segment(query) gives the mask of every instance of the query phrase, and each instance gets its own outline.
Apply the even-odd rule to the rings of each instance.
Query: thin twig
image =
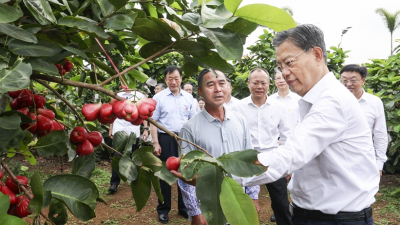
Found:
[[[98,81],[96,69],[96,64],[95,63],[91,63],[93,64],[93,69],[94,71],[96,84],[98,84]]]
[[[106,147],[119,154],[122,156],[123,156],[121,153],[111,147],[104,143],[102,143],[100,144]]]

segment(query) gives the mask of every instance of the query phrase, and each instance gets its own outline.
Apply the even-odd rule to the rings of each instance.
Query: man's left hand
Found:
[[[146,130],[144,130],[142,135],[143,139],[143,141],[146,141],[149,135],[148,136],[148,131]]]
[[[195,186],[196,186],[196,179],[197,175],[195,175],[195,177],[193,179],[189,180],[187,180],[184,178],[183,177],[181,173],[181,172],[176,171],[174,170],[169,171],[175,176],[184,182],[190,185]]]

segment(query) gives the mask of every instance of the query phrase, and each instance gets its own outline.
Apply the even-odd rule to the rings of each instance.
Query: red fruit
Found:
[[[137,126],[138,126],[142,124],[144,120],[145,119],[143,119],[139,117],[140,118],[138,118],[133,122],[130,123],[134,125]]]
[[[1,179],[0,181],[0,189],[1,191],[1,187],[4,186],[5,186],[5,184]]]
[[[65,125],[61,123],[59,123],[61,127],[61,130],[65,130]]]
[[[51,130],[62,130],[62,128],[59,122],[55,120],[52,120],[52,126]]]
[[[30,91],[24,89],[17,98],[18,100],[18,104],[20,108],[27,107],[31,107],[29,106],[33,105],[33,97]]]
[[[92,147],[96,147],[99,146],[102,142],[103,138],[100,132],[94,131],[93,131],[89,133],[87,138],[91,143],[94,146]]]
[[[98,104],[87,104],[82,107],[82,113],[87,121],[93,121],[97,119],[99,115],[102,104],[100,103],[96,103]]]
[[[63,68],[64,68],[66,72],[70,72],[73,67],[73,64],[70,62],[65,62]]]
[[[17,98],[22,91],[25,90],[25,89],[21,90],[15,91],[10,91],[8,92],[9,96],[13,98]]]
[[[33,125],[32,127],[32,123],[27,124],[27,128],[30,127],[28,130],[32,133],[34,133],[37,129],[37,118],[34,112],[29,112],[28,115],[32,120],[35,120]]]
[[[124,85],[121,85],[121,88],[127,90],[129,89],[129,87]]]
[[[86,130],[82,127],[75,127],[72,131],[70,137],[70,142],[75,145],[85,142],[87,139],[87,135],[88,135]]]
[[[44,116],[50,119],[51,120],[55,118],[55,114],[52,110],[48,109],[39,108],[37,111],[37,114],[40,115]]]
[[[139,116],[138,110],[136,106],[129,101],[125,106],[122,112],[122,116],[123,115],[125,120],[130,122],[134,122]]]
[[[77,144],[76,153],[79,157],[80,156],[88,155],[93,153],[94,149],[93,145],[92,144],[89,140],[86,140],[86,141],[78,145]]]
[[[16,111],[18,111],[24,114],[24,115],[28,115],[29,111],[30,110],[26,107],[24,108],[19,109]]]
[[[70,62],[66,57],[65,59],[65,63],[68,62]]]
[[[14,180],[10,177],[8,177],[5,183],[7,187],[11,189],[14,193],[19,194],[20,192],[18,184],[14,182]],[[26,186],[28,183],[28,179],[24,176],[16,176],[16,177],[20,183],[26,187]]]
[[[45,104],[46,103],[46,99],[42,96],[38,95],[34,95],[34,101],[36,108],[43,108],[43,107]]]
[[[112,100],[111,98],[110,104],[113,105],[115,105],[113,104],[119,101],[113,98]]]
[[[56,68],[60,70],[61,68],[61,64],[55,64],[55,66],[58,67]]]
[[[8,195],[10,199],[10,204],[13,205],[11,204],[16,204],[17,200],[16,194],[7,186],[3,186],[1,187],[1,191],[4,195]]]
[[[64,69],[62,69],[62,75],[65,75],[66,74],[66,70]]]
[[[117,118],[115,116],[114,118],[110,120],[99,116],[98,120],[101,124],[105,125],[113,123]]]
[[[51,119],[50,119],[47,117],[42,115],[38,115],[37,118],[37,130],[40,132],[48,131],[52,126],[52,124]]]
[[[174,156],[167,158],[166,165],[167,169],[171,171],[171,170],[175,170],[175,171],[179,169],[180,163],[180,158],[176,157],[172,157]]]
[[[17,110],[21,108],[19,105],[18,100],[18,98],[13,99],[10,103],[10,107],[14,110]]]
[[[22,195],[18,197],[17,202],[16,208],[15,211],[15,215],[21,218],[28,216],[30,214],[31,214],[28,210],[28,206],[30,202],[30,200],[27,196],[23,195]]]
[[[152,116],[153,115],[153,111],[156,109],[156,105],[157,103],[154,99],[150,98],[143,98],[145,99],[140,99],[136,104],[136,105],[138,109],[140,118],[145,119]]]
[[[1,169],[0,172],[0,178],[1,180],[4,174],[3,169]]]
[[[14,216],[15,216],[15,213],[16,205],[10,205],[9,210],[8,208],[7,214]]]
[[[126,100],[122,101],[118,101],[113,104],[113,113],[116,117],[120,119],[124,119],[124,116],[122,116],[122,111],[125,106],[127,102]]]
[[[108,103],[104,103],[101,107],[98,119],[101,118],[101,120],[98,120],[102,123],[101,121],[114,121],[116,117],[115,116],[113,113],[113,105],[112,105]]]

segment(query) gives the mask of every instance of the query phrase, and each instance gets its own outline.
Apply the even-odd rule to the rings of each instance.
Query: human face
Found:
[[[284,90],[288,89],[288,86],[283,76],[282,77],[282,73],[277,73],[275,74],[275,78],[274,80],[275,84],[279,91],[280,90]]]
[[[277,62],[278,66],[283,66],[282,76],[284,77],[287,83],[293,90],[295,92],[301,96],[304,96],[321,78],[318,74],[319,65],[323,59],[323,56],[321,55],[322,51],[317,47],[312,48],[309,53],[303,52],[304,50],[296,46],[290,41],[285,41],[281,44],[280,44],[276,50],[277,58]],[[289,65],[287,63],[290,61]]]
[[[365,82],[365,78],[362,78],[360,74],[358,72],[352,71],[354,72],[343,72],[341,75],[341,81],[344,86],[352,93],[356,96],[357,100],[358,99],[362,96],[363,92],[363,88],[362,88]]]
[[[156,94],[163,90],[161,86],[162,85],[157,85],[154,90],[155,90],[155,94]]]
[[[185,86],[184,84],[183,90],[191,94],[193,93],[193,86],[190,84],[186,84]]]
[[[269,79],[269,75],[268,75],[263,71],[255,71],[251,73],[250,80],[248,80],[248,86],[253,98],[265,98],[267,95],[269,88],[269,83],[270,85]]]
[[[167,85],[171,91],[172,92],[179,92],[182,80],[182,78],[178,70],[176,70],[171,73],[168,73],[165,78],[165,81]]]
[[[198,93],[204,98],[206,107],[210,107],[215,108],[222,107],[225,101],[229,87],[228,89],[228,82],[226,78],[222,72],[218,71],[215,72],[218,74],[218,78],[213,74],[215,73],[210,72],[204,75],[202,79],[203,79],[202,86],[198,88]]]
[[[205,105],[205,102],[202,100],[201,100],[197,103],[199,103],[200,110],[202,110],[204,105]]]

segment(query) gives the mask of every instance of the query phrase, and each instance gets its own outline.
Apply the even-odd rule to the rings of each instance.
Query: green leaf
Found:
[[[224,168],[227,172],[240,177],[250,177],[255,175],[259,175],[265,172],[265,167],[258,165],[252,163],[257,160],[258,151],[254,150],[245,150],[243,151],[237,151],[227,154],[225,154],[217,158],[223,165]]]
[[[140,168],[139,173],[137,179],[131,183],[131,188],[132,194],[136,204],[137,210],[135,211],[139,212],[146,204],[150,196],[151,190],[151,180],[148,172]]]
[[[116,171],[118,175],[121,179],[122,180],[125,182],[127,181],[127,178],[121,174],[120,175],[119,168],[119,161],[120,161],[122,157],[118,156],[114,156],[112,159],[112,164],[111,162],[112,170]]]
[[[34,196],[31,200],[29,204],[29,211],[33,213],[34,217],[35,216],[39,215],[40,212],[43,207],[44,199],[43,192],[43,188],[40,175],[38,171],[35,171],[32,177],[31,176],[30,184],[32,192]]]
[[[130,183],[131,183],[137,179],[138,175],[138,170],[136,166],[131,160],[129,157],[122,157],[119,162],[119,173],[125,177],[127,178],[127,182]]]
[[[15,216],[10,215],[6,214],[0,214],[0,224],[4,224],[21,225],[26,225],[26,222],[23,220]]]
[[[172,42],[170,36],[154,28],[146,26],[134,26],[131,30],[143,38],[149,41],[154,41],[166,44],[170,44]]]
[[[140,71],[136,70],[132,70],[128,72],[128,73],[134,77],[139,81],[143,83],[145,83],[148,79],[149,77],[147,75]]]
[[[8,149],[12,148],[16,148],[19,147],[25,136],[27,131],[22,131],[20,128],[21,119],[18,115],[14,114],[13,115],[0,117],[0,153],[5,153]]]
[[[157,178],[154,174],[150,173],[149,173],[151,181],[152,182],[153,188],[157,195],[158,199],[162,202],[164,202],[164,200],[163,196],[161,192],[160,183],[158,177]]]
[[[217,225],[224,224],[227,222],[221,207],[220,200],[221,186],[224,179],[223,172],[217,166],[207,163],[200,169],[196,182],[196,195],[198,200],[201,204],[199,205],[202,213],[205,217],[209,225]]]
[[[195,13],[186,13],[181,18],[176,15],[174,15],[175,20],[179,23],[186,27],[189,30],[193,32],[197,32],[200,31],[199,26],[199,24],[201,21],[200,15]]]
[[[152,147],[141,147],[133,152],[132,157],[133,162],[138,166],[144,166],[150,168],[153,172],[157,172],[161,170],[162,168],[162,161],[157,157],[153,155],[154,148]]]
[[[35,158],[31,152],[29,151],[25,151],[24,154],[25,159],[32,165],[36,165],[37,163],[36,159]]]
[[[144,58],[147,58],[158,52],[167,46],[160,44],[156,42],[149,42],[141,47],[139,51],[140,56]]]
[[[209,50],[206,45],[205,45],[202,43],[193,41],[181,40],[179,42],[178,40],[174,46],[174,48],[182,51],[195,57],[204,57],[208,56],[208,52]]]
[[[103,53],[103,51],[99,45],[97,44],[91,46],[85,50],[85,52],[92,53],[99,53],[99,52]],[[115,48],[117,48],[117,45],[113,43],[109,44],[102,44],[103,47],[106,52],[108,52],[114,49]],[[113,71],[112,75],[113,74],[116,74],[114,73],[116,72],[109,67],[107,67]],[[96,66],[98,66],[98,63],[96,63]],[[104,64],[106,67],[108,66]],[[110,71],[105,71],[108,72]],[[92,61],[94,61],[93,59]],[[102,67],[101,69],[103,69]]]
[[[126,13],[118,13],[114,14],[110,17],[105,20],[104,25],[105,28],[108,28],[116,30],[130,29],[133,25],[137,14],[132,11],[129,12],[132,12],[128,14]]]
[[[95,154],[89,154],[91,155],[82,156],[78,157],[73,160],[72,174],[79,175],[88,178],[90,178],[93,171],[94,171],[95,167]]]
[[[164,33],[167,33],[173,37],[177,40],[180,40],[181,37],[178,32],[165,22],[161,19],[153,18],[155,17],[150,17],[150,19],[162,29]]]
[[[202,27],[209,28],[217,28],[226,24],[230,21],[230,18],[232,15],[233,14],[228,11],[230,13],[229,16],[223,17],[222,18],[221,13],[217,13],[216,10],[211,9],[204,5],[203,4],[201,11],[201,17],[203,22]]]
[[[220,196],[219,196],[221,204],[222,209],[226,218],[231,225],[255,225],[259,224],[257,211],[251,198],[245,193],[243,189],[233,178],[225,177],[222,183]]]
[[[68,1],[66,0],[62,0],[64,4],[68,11],[69,11],[70,15],[74,15],[73,14],[69,5]]]
[[[49,207],[49,211],[48,216],[51,221],[56,224],[66,224],[68,220],[68,214],[64,204],[60,201],[54,198],[52,198]]]
[[[225,6],[230,12],[235,13],[240,4],[241,4],[242,0],[224,0],[224,4]]]
[[[177,179],[167,168],[165,162],[162,162],[163,166],[160,171],[159,171],[153,174],[170,185],[174,184],[177,180]]]
[[[58,25],[62,25],[70,27],[75,27],[90,34],[94,35],[94,36],[99,38],[108,39],[110,36],[105,33],[103,29],[98,26],[94,23],[85,19],[71,16],[67,16],[59,19],[58,23],[60,24]]]
[[[203,64],[213,69],[219,70],[226,73],[232,73],[235,71],[233,66],[220,57],[218,53],[211,51],[207,57],[203,57],[199,58],[200,57],[189,58],[188,56],[188,59],[197,64],[201,66]]]
[[[265,4],[250,4],[240,8],[235,12],[235,16],[237,16],[247,20],[267,27],[272,29],[277,32],[295,27],[296,27],[296,23],[293,19],[286,11],[276,7]]]
[[[75,16],[79,14],[85,10],[87,6],[89,6],[91,4],[92,0],[85,0],[81,5],[79,9],[72,15]]]
[[[4,194],[0,192],[0,215],[2,214],[6,214],[10,206],[10,199],[8,195],[4,195]]]
[[[116,9],[117,7],[117,9],[122,7],[126,5],[127,4],[127,0],[108,0]]]
[[[236,33],[232,33],[228,31],[218,28],[211,29],[207,29],[202,27],[200,27],[201,31],[213,42],[220,56],[225,59],[233,59],[240,60],[243,54],[243,47],[242,42],[238,34]]]
[[[24,2],[27,7],[32,14],[38,19],[38,15],[39,15],[44,18],[53,23],[57,23],[57,21],[51,8],[50,4],[45,0],[24,0]],[[40,24],[45,25],[47,24],[42,24],[42,23]],[[41,19],[39,19],[39,23]]]
[[[37,43],[38,41],[34,34],[30,32],[16,26],[10,24],[4,23],[0,23],[0,32],[17,39],[27,42],[33,43]]]
[[[69,140],[68,136],[66,135],[64,131],[52,131],[44,137],[40,138],[34,148],[37,150],[38,154],[44,157],[52,156],[55,155],[60,156],[66,154],[68,150],[67,144],[66,144]]]
[[[33,44],[18,40],[12,40],[9,44],[9,49],[17,55],[28,56],[38,57],[45,56],[53,56],[58,55],[62,52],[62,48],[59,45],[49,41],[39,39],[37,44]]]
[[[103,15],[103,16],[107,16],[111,14],[114,10],[114,6],[109,2],[111,1],[105,0],[95,0],[98,4],[100,8]]]
[[[58,76],[59,74],[59,72],[56,66],[52,63],[50,63],[41,59],[35,58],[30,58],[23,61],[27,63],[31,64],[32,70],[44,73],[49,75]]]
[[[235,21],[227,24],[222,28],[225,30],[227,30],[233,33],[238,33],[246,35],[250,35],[257,27],[259,25],[255,24],[257,23],[251,22],[242,18],[237,18]]]
[[[137,141],[136,134],[133,132],[131,132],[126,145],[125,148],[124,152],[128,155],[130,155],[132,152],[132,145],[134,145]]]
[[[142,4],[145,5],[149,12],[151,17],[153,17],[158,18],[158,14],[156,9],[153,5],[152,3],[146,3]]]
[[[181,68],[184,71],[185,77],[195,77],[197,75],[198,69],[198,65],[190,61],[185,58],[183,58],[183,64]]]
[[[21,124],[27,124],[32,122],[32,119],[26,115],[21,113],[21,112],[13,110],[9,111],[7,111],[0,114],[0,117],[6,116],[10,116],[15,114],[19,116],[20,118],[21,116]],[[26,141],[26,137],[25,135],[23,142],[24,140],[24,144]]]
[[[22,60],[17,60],[11,68],[10,70],[6,69],[4,69],[0,70],[0,94],[2,94],[9,91],[14,91],[23,89],[28,87],[29,85],[30,80],[30,76],[32,73],[32,69],[31,65],[26,63],[22,62]]]
[[[81,57],[87,59],[88,57],[84,52],[76,48],[65,46],[63,46],[63,50],[64,49]]]
[[[0,3],[0,23],[8,23],[13,22],[23,16],[23,12],[20,10],[11,6]]]
[[[128,139],[129,137],[125,131],[119,131],[114,134],[112,143],[112,147],[119,152],[123,152],[128,141]]]
[[[73,215],[77,218],[81,220],[86,221],[95,217],[94,209],[96,205],[96,200],[99,196],[98,190],[94,183],[88,179],[78,175],[64,174],[52,177],[46,180],[43,185],[43,189],[51,192],[52,197],[63,202],[68,208]]]

